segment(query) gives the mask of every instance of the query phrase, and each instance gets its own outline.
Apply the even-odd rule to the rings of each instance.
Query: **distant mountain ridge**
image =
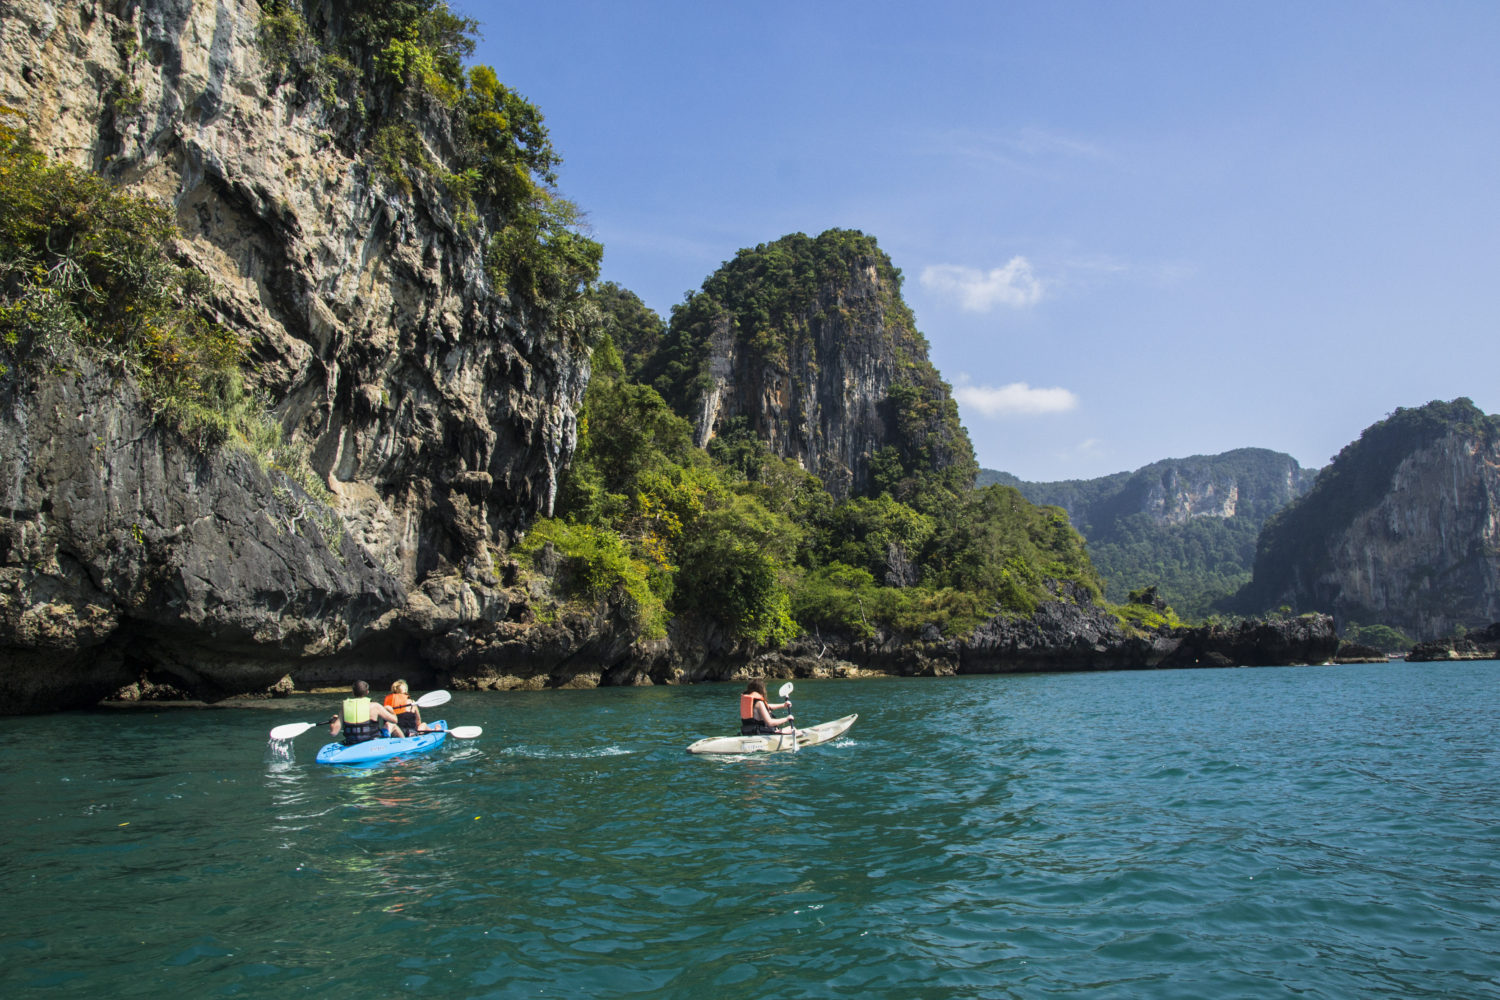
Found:
[[[1334,614],[1338,626],[1382,624],[1397,627],[1423,640],[1450,634],[1457,628],[1479,629],[1500,619],[1500,418],[1484,414],[1467,397],[1398,410],[1365,430],[1321,472],[1312,490],[1273,517],[1262,533],[1253,568],[1253,581],[1234,598],[1233,609],[1253,614],[1285,605],[1298,612],[1319,611]]]
[[[1267,519],[1310,489],[1317,472],[1303,468],[1292,456],[1266,449],[1242,448],[1220,454],[1159,461],[1136,470],[1088,480],[1027,482],[1007,473],[982,468],[976,483],[1012,485],[1033,503],[1062,507],[1087,542],[1092,561],[1106,582],[1106,598],[1122,603],[1131,591],[1154,585],[1177,613],[1193,619],[1211,614],[1214,603],[1229,597],[1250,581],[1258,536]]]

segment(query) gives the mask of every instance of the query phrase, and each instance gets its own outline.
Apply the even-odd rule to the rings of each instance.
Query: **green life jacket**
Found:
[[[345,699],[343,703],[342,724],[343,741],[347,746],[370,740],[378,736],[381,728],[380,723],[371,717],[371,699],[367,697]]]

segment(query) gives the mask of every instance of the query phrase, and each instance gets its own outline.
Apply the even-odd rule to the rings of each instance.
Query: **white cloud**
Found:
[[[1041,388],[1019,382],[997,387],[960,384],[953,389],[954,397],[961,403],[976,410],[987,417],[1052,414],[1071,411],[1078,406],[1079,400],[1075,393],[1063,388]]]
[[[999,304],[1021,309],[1033,305],[1043,297],[1043,285],[1033,272],[1030,262],[1022,256],[1015,256],[1003,266],[986,272],[958,265],[936,265],[925,268],[920,277],[922,286],[940,295],[957,299],[962,308],[976,312],[988,312]]]
[[[1029,128],[1013,133],[1000,133],[969,129],[948,130],[932,132],[923,148],[945,155],[960,157],[999,166],[1008,170],[1036,175],[1055,169],[1059,162],[1075,160],[1108,163],[1117,159],[1110,150],[1091,141],[1056,132]]]
[[[1069,451],[1062,452],[1058,457],[1063,460],[1086,459],[1093,459],[1101,457],[1106,453],[1102,442],[1096,438],[1089,438],[1080,442]]]

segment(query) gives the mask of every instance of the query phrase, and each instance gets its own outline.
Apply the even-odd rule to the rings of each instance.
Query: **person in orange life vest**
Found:
[[[770,735],[788,731],[794,719],[793,715],[778,719],[771,716],[771,711],[790,708],[790,700],[773,705],[767,702],[766,690],[763,680],[757,678],[751,680],[740,697],[741,735]]]
[[[341,714],[334,716],[330,721],[330,732],[334,737],[343,734],[343,741],[347,746],[380,737],[382,721],[389,729],[384,735],[394,738],[401,738],[403,734],[396,715],[382,705],[370,700],[368,682],[359,679],[352,686],[353,697],[344,700]]]
[[[387,695],[384,701],[384,706],[395,714],[400,725],[406,734],[411,735],[421,732],[433,731],[421,719],[419,707],[414,700],[409,698],[409,689],[406,681],[398,679],[391,686],[391,694]]]

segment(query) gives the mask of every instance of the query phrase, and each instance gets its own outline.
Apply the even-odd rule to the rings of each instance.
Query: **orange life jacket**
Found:
[[[386,696],[384,702],[386,707],[397,716],[398,724],[407,735],[415,735],[417,727],[417,705],[406,693],[394,692]]]
[[[755,719],[754,708],[756,701],[766,703],[766,697],[753,691],[740,695],[740,714],[742,722]]]

